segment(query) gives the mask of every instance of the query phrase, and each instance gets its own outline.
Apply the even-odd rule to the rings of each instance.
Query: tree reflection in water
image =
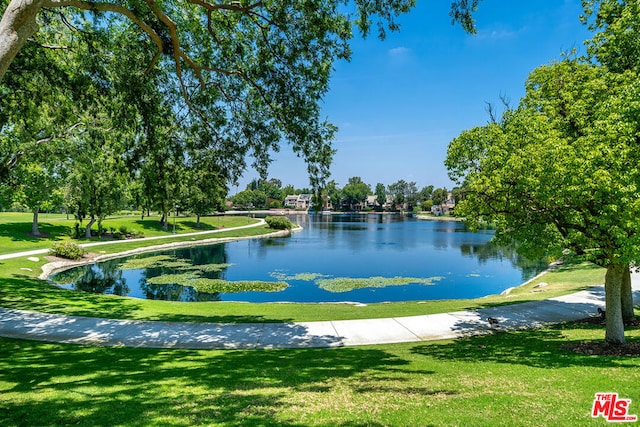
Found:
[[[524,257],[517,252],[517,246],[504,246],[490,241],[483,244],[464,244],[460,245],[460,252],[465,256],[474,257],[481,264],[498,259],[509,261],[514,268],[518,268],[522,273],[523,281],[530,277],[534,276],[539,272],[545,269],[547,263],[541,260],[533,261]]]
[[[173,301],[192,302],[215,301],[221,301],[220,293],[208,293],[198,292],[190,286],[184,286],[177,284],[165,284],[159,285],[146,283],[144,278],[140,280],[140,289],[144,292],[146,299]]]
[[[58,283],[67,284],[65,287],[85,292],[107,294],[111,294],[121,296],[127,296],[130,291],[122,272],[120,268],[120,264],[117,260],[105,261],[99,265],[89,265],[69,270],[56,274],[52,279]]]

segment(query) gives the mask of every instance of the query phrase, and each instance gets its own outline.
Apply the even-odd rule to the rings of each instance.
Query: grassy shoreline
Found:
[[[217,302],[188,303],[146,300],[106,295],[89,294],[61,289],[39,279],[41,269],[49,261],[39,258],[22,257],[0,261],[0,306],[11,308],[71,315],[143,320],[219,322],[273,322],[342,320],[408,316],[466,310],[543,299],[578,291],[603,283],[604,271],[590,264],[567,264],[512,290],[506,295],[493,295],[471,300],[440,300],[369,304],[321,303],[303,304],[295,303],[269,303]],[[274,231],[263,226],[220,232],[212,240],[211,235],[185,236],[179,235],[195,231],[193,218],[178,218],[177,234],[170,237],[159,246],[157,240],[129,240],[91,248],[94,256],[107,257],[123,256],[123,252],[159,250],[176,245],[209,244],[242,238],[267,237]],[[203,224],[211,230],[226,228],[247,224],[250,220],[246,217],[214,217],[203,219]],[[135,224],[153,230],[156,225],[143,223],[136,217],[116,217],[116,223]],[[6,218],[0,213],[0,246],[6,239],[2,232],[6,233]],[[22,242],[18,250],[32,249],[31,242]],[[53,235],[44,240],[51,242],[60,237]],[[544,287],[538,285],[544,281],[549,285]],[[64,219],[58,217],[56,221],[64,223]],[[13,235],[18,235],[21,231],[15,231]],[[23,214],[22,221],[27,220]]]

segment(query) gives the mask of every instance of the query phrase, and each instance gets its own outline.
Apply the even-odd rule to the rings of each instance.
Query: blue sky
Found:
[[[337,150],[331,172],[340,188],[347,183],[349,177],[358,176],[373,187],[379,182],[388,185],[399,180],[415,181],[420,188],[427,185],[452,188],[443,164],[448,143],[464,130],[487,123],[486,101],[500,107],[500,96],[507,97],[515,107],[524,93],[524,84],[528,74],[535,68],[559,58],[562,52],[575,48],[584,53],[583,41],[591,35],[578,19],[581,12],[580,0],[482,0],[475,16],[478,32],[475,36],[464,33],[459,25],[451,25],[449,14],[450,0],[418,0],[417,8],[400,19],[401,30],[381,41],[374,37],[353,39],[353,55],[350,62],[337,62],[331,82],[331,88],[324,101],[323,112],[339,129],[334,145]],[[297,188],[308,187],[308,178],[303,160],[295,156],[285,144],[269,169],[269,176]],[[258,174],[250,170],[240,182],[240,190]]]

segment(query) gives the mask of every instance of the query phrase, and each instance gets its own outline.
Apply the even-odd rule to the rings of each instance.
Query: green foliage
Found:
[[[324,277],[324,275],[317,273],[300,273],[293,275],[288,275],[282,272],[271,272],[270,276],[282,281],[296,280],[297,281],[313,281],[319,278]]]
[[[127,258],[121,265],[120,263],[120,268],[124,270],[135,269],[141,269],[150,267],[161,266],[163,262],[175,259],[169,255],[156,255],[154,256],[133,257]]]
[[[214,293],[226,293],[249,292],[278,292],[286,289],[289,285],[285,282],[250,281],[228,281],[219,279],[197,278],[181,283],[192,287],[199,292]]]
[[[342,196],[345,203],[352,209],[354,205],[364,203],[366,200],[368,195],[371,194],[371,189],[369,185],[363,182],[361,178],[356,176],[349,178],[348,184],[343,187],[342,192]]]
[[[502,122],[466,131],[453,141],[449,148],[447,163],[452,178],[465,183],[467,197],[457,208],[457,214],[476,221],[486,218],[495,218],[500,236],[522,242],[521,249],[533,255],[559,255],[562,248],[568,247],[604,265],[614,261],[631,262],[640,257],[640,238],[636,232],[640,208],[636,183],[640,180],[639,157],[634,135],[640,124],[638,117],[640,110],[640,86],[634,73],[614,74],[603,68],[575,61],[567,60],[532,71],[527,84],[527,94],[518,109],[505,113]]]
[[[421,207],[422,211],[429,212],[433,206],[434,204],[433,200],[429,199],[427,200],[426,200],[421,203]]]
[[[376,197],[376,202],[379,206],[381,208],[386,202],[386,195],[387,197],[386,187],[381,183],[377,183],[375,187],[375,189],[374,193]]]
[[[267,195],[263,191],[259,190],[245,190],[238,193],[234,196],[231,199],[235,206],[242,208],[262,208],[266,207]]]
[[[277,209],[282,208],[282,202],[278,200],[272,200],[269,204],[269,208],[272,209]]]
[[[75,260],[82,258],[84,254],[84,249],[74,242],[66,240],[67,241],[55,242],[50,249],[50,253],[55,256]]]
[[[394,205],[394,209],[405,209],[405,203],[407,209],[412,210],[418,203],[419,193],[415,182],[407,182],[403,180],[400,180],[389,185],[387,194],[392,197],[392,202]]]
[[[640,175],[638,141],[640,125],[640,91],[637,44],[633,29],[640,20],[640,9],[636,2],[584,1],[587,15],[596,16],[592,29],[601,30],[589,44],[590,55],[598,61],[570,58],[533,70],[526,83],[526,94],[516,110],[507,110],[500,120],[464,132],[450,143],[446,162],[451,178],[464,186],[464,197],[456,209],[456,214],[468,218],[472,227],[487,219],[496,223],[498,240],[518,242],[520,250],[529,256],[558,258],[564,250],[569,250],[607,268],[605,284],[607,317],[605,341],[613,346],[625,343],[623,321],[633,318],[633,301],[628,267],[640,261]]]
[[[415,284],[432,285],[434,281],[440,281],[442,277],[423,278],[401,277],[397,276],[392,278],[384,277],[356,278],[349,278],[345,277],[315,280],[319,287],[330,292],[348,292],[356,289],[369,288],[381,288],[391,286],[401,286],[409,284]]]
[[[286,217],[282,216],[269,216],[265,218],[265,220],[270,228],[281,230],[291,230],[294,226],[292,222]]]
[[[174,284],[193,287],[197,292],[214,293],[260,292],[276,292],[281,291],[287,288],[288,284],[284,282],[248,281],[228,281],[220,279],[214,279],[203,277],[198,277],[191,273],[179,273],[177,274],[164,274],[146,279],[146,283],[156,285],[172,285]]]
[[[637,73],[640,68],[640,40],[635,36],[640,30],[640,5],[635,1],[605,0],[583,0],[583,6],[586,13],[580,18],[591,30],[596,32],[587,45],[589,54],[599,63],[605,66],[614,72],[621,73],[627,70],[633,70]]]
[[[448,190],[445,188],[436,188],[432,193],[432,197],[433,205],[442,205],[447,200],[448,196]]]

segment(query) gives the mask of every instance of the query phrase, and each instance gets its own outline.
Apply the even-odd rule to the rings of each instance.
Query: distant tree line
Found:
[[[313,204],[316,209],[324,209],[329,208],[340,211],[358,211],[362,210],[385,211],[430,211],[433,206],[438,206],[446,202],[451,194],[454,202],[462,196],[461,190],[457,187],[450,190],[446,188],[435,188],[432,184],[419,189],[416,183],[400,180],[389,185],[378,183],[373,187],[364,182],[359,176],[348,178],[348,183],[342,187],[333,179],[316,192],[308,188],[294,188],[291,184],[283,187],[281,180],[277,179],[262,180],[256,179],[249,183],[244,190],[238,192],[229,199],[234,206],[242,208],[249,207],[260,209],[267,208],[280,208],[285,207],[285,198],[292,195],[305,194],[313,194]]]

